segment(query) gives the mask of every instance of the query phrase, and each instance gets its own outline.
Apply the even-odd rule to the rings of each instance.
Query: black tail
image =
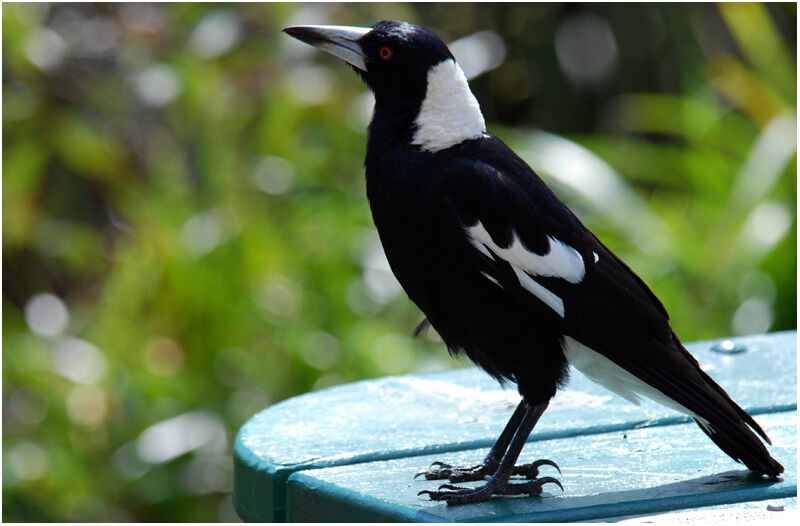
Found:
[[[771,445],[771,441],[755,420],[733,401],[722,388],[715,383],[709,376],[703,373],[708,386],[716,391],[714,398],[723,405],[712,412],[697,413],[707,424],[695,418],[698,424],[714,443],[733,459],[743,463],[749,470],[775,478],[784,471],[784,467],[770,455],[763,443],[755,433]]]
[[[760,437],[767,443],[771,445],[770,439],[755,420],[730,398],[729,394],[698,366],[696,370],[703,379],[701,391],[704,396],[696,398],[693,407],[686,406],[697,415],[696,422],[718,447],[735,460],[742,463],[751,471],[774,478],[784,472],[784,467],[770,455]],[[676,345],[696,364],[696,360],[687,352],[673,332],[672,338]]]
[[[709,430],[706,425],[695,419],[701,428],[711,440],[727,454],[734,459],[744,464],[749,469],[754,472],[776,478],[784,471],[784,467],[769,454],[764,446],[751,430],[745,426],[740,426],[735,435],[717,431],[713,424]]]
[[[760,437],[770,445],[769,438],[751,416],[735,403],[725,391],[707,374],[700,367],[697,361],[682,345],[673,332],[671,338],[663,340],[653,339],[649,344],[648,360],[642,360],[639,353],[634,359],[624,355],[616,356],[629,359],[620,364],[630,372],[679,404],[689,412],[712,441],[733,459],[744,464],[752,471],[774,478],[784,471],[783,466],[771,457]]]

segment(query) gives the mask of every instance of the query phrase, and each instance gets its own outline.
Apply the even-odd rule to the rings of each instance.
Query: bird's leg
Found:
[[[501,434],[482,463],[472,467],[459,467],[436,461],[427,470],[421,471],[414,478],[424,475],[427,480],[448,479],[453,482],[459,482],[473,480],[480,480],[493,474],[497,469],[515,433],[519,427],[525,413],[525,404],[522,400],[512,415]]]
[[[428,480],[448,479],[452,482],[458,482],[482,480],[491,476],[496,472],[513,436],[519,427],[525,413],[525,404],[523,400],[517,407],[498,439],[485,458],[480,464],[472,467],[459,467],[441,462],[435,462],[426,470],[418,472],[415,477],[423,476]],[[511,475],[522,475],[529,479],[535,479],[538,475],[539,467],[543,465],[549,465],[559,469],[555,463],[545,458],[529,464],[514,466]]]
[[[525,494],[533,496],[540,495],[544,484],[553,483],[563,488],[557,479],[550,477],[545,477],[528,481],[524,483],[508,483],[514,469],[514,465],[527,439],[541,415],[549,404],[546,402],[532,407],[525,407],[522,419],[498,468],[485,485],[475,488],[463,488],[447,484],[442,486],[436,491],[422,491],[418,494],[428,494],[432,500],[443,500],[450,504],[469,503],[487,500],[494,495],[518,495]]]

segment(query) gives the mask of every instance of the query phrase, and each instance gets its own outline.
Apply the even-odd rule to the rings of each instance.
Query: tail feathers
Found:
[[[610,351],[607,346],[596,345],[602,354],[569,337],[565,337],[565,355],[569,362],[591,379],[635,403],[641,394],[693,417],[714,443],[733,459],[746,465],[750,470],[774,478],[784,471],[783,466],[770,456],[762,440],[770,444],[769,438],[755,420],[733,401],[723,388],[701,369],[698,362],[682,345],[673,332],[672,338],[665,340],[655,338],[633,347],[633,352]]]
[[[751,471],[774,478],[779,476],[784,470],[783,466],[770,455],[761,441],[743,422],[707,423],[695,418],[695,420],[706,435],[719,447],[733,459],[744,464]],[[759,427],[759,434],[763,434]]]
[[[730,398],[730,397],[706,372],[701,369],[699,370],[709,386],[710,384],[728,403],[728,405],[744,422],[748,426],[760,436],[767,444],[772,445],[771,441],[767,435],[757,422],[752,417]]]
[[[672,340],[695,365],[695,370],[700,376],[702,381],[695,386],[700,395],[694,401],[691,408],[695,413],[695,420],[708,437],[727,454],[735,460],[742,463],[752,471],[774,478],[784,471],[784,467],[771,456],[758,436],[771,446],[771,441],[761,427],[751,416],[732,400],[725,390],[720,386],[705,372],[672,332]]]

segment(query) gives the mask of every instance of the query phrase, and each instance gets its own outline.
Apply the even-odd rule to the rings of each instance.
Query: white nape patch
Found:
[[[599,260],[599,255],[595,252],[593,252],[594,260],[594,261],[596,264]]]
[[[454,60],[448,59],[432,67],[427,74],[427,85],[426,94],[415,122],[416,129],[412,139],[412,144],[420,146],[425,150],[435,152],[453,146],[466,140],[480,138],[485,132],[485,122],[478,103],[470,89],[464,73]]]
[[[601,354],[586,346],[569,336],[565,336],[563,349],[568,362],[588,378],[636,405],[640,404],[643,396],[651,399],[667,407],[692,417],[703,427],[713,433],[713,429],[707,421],[665,395],[661,392],[633,375]]]

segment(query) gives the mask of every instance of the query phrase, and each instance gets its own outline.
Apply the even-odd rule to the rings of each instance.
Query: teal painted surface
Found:
[[[772,522],[779,521],[785,523],[792,519],[797,524],[797,497],[743,502],[733,504],[712,506],[698,509],[672,511],[664,513],[618,517],[610,519],[598,519],[590,522],[614,522],[620,524],[634,523],[639,524],[645,522],[649,524],[672,524],[697,523],[702,522],[706,524],[740,524],[746,522]]]
[[[781,481],[754,480],[751,474],[722,453],[694,424],[682,424],[533,442],[526,446],[519,460],[529,462],[541,457],[553,459],[562,466],[564,493],[554,486],[546,486],[543,498],[495,498],[488,502],[459,506],[448,506],[416,495],[420,490],[437,488],[441,481],[412,480],[416,471],[436,460],[463,465],[472,465],[486,454],[486,449],[390,460],[294,473],[289,479],[287,520],[296,522],[373,520],[473,522],[484,521],[578,521],[650,513],[748,501],[796,497],[796,411],[764,415],[758,419],[774,442],[769,451],[786,466],[787,472]]]
[[[275,476],[275,468],[271,465],[263,462],[248,449],[243,444],[237,437],[234,446],[234,495],[236,495],[236,510],[239,517],[248,522],[276,521],[280,522],[284,521],[285,480]]]
[[[286,480],[294,472],[333,466],[490,446],[502,429],[520,398],[514,390],[503,390],[488,376],[473,367],[444,373],[390,377],[354,383],[296,397],[277,404],[256,415],[239,430],[234,447],[234,504],[240,516],[246,520],[281,521],[284,517]],[[748,349],[742,353],[725,355],[710,350],[719,340],[687,345],[703,366],[751,414],[796,408],[796,332],[733,339],[735,343]],[[583,435],[645,425],[654,426],[673,424],[684,418],[650,401],[636,407],[574,372],[568,388],[558,394],[537,426],[531,440]]]

